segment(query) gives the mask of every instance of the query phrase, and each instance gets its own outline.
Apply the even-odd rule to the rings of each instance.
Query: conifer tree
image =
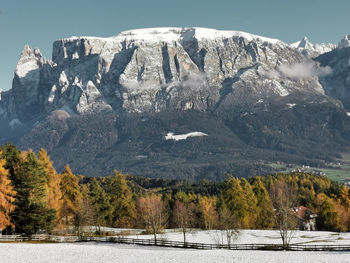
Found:
[[[20,152],[13,144],[9,143],[4,146],[1,156],[3,160],[4,158],[6,161],[4,168],[8,170],[9,176],[9,178],[12,182],[14,186],[16,186],[19,179],[18,178],[17,173],[16,173],[20,166],[22,161],[20,157]]]
[[[260,178],[261,177],[255,177],[253,182],[252,185],[252,189],[257,199],[257,210],[256,227],[259,229],[268,229],[273,227],[274,223],[274,215],[273,206],[271,200],[267,191]]]
[[[4,168],[6,161],[0,157],[0,234],[3,229],[4,229],[8,226],[14,227],[14,226],[10,219],[10,213],[15,209],[15,205],[14,204],[16,192],[15,193],[14,188],[11,184],[11,182],[8,177],[8,171]],[[0,152],[0,156],[2,155],[1,150]]]
[[[112,222],[113,226],[118,227],[131,227],[136,219],[136,206],[130,188],[127,184],[126,180],[123,174],[115,170],[113,176],[110,181],[110,190],[109,194],[111,199],[110,203],[111,203],[113,210]]]
[[[16,208],[12,214],[12,217],[15,224],[17,233],[23,233],[27,235],[31,235],[38,232],[41,229],[45,229],[49,234],[52,230],[54,225],[55,215],[56,211],[48,208],[47,201],[47,178],[44,169],[42,168],[33,152],[23,153],[22,164],[16,172],[16,182],[15,189],[17,192],[17,197],[15,202]]]
[[[75,175],[72,172],[69,165],[66,165],[64,172],[61,175],[60,189],[62,194],[62,206],[60,212],[60,219],[66,224],[71,223],[79,209],[82,199],[82,195],[80,191],[79,178]]]
[[[89,195],[94,212],[94,223],[97,227],[99,233],[101,232],[100,227],[108,225],[111,220],[112,214],[112,207],[110,203],[110,199],[101,186],[96,178],[93,178],[89,185]]]

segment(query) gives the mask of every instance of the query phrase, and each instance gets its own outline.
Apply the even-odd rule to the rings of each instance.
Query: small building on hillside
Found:
[[[317,214],[313,213],[310,209],[304,206],[301,206],[294,208],[294,210],[297,216],[298,220],[299,229],[302,230],[315,231],[316,229],[316,222]]]

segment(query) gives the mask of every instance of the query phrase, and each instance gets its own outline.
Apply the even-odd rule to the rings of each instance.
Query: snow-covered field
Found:
[[[293,239],[291,240],[291,244],[300,244],[323,245],[350,245],[350,233],[342,233],[319,231],[295,231]],[[281,238],[278,231],[272,230],[240,230],[238,237],[233,243],[238,244],[281,244]],[[215,244],[221,243],[226,244],[225,239],[220,231],[213,230],[211,231],[200,231],[189,233],[186,235],[187,242]],[[164,234],[158,235],[158,239],[164,239],[170,241],[183,241],[183,234],[180,232],[176,232],[173,230],[166,230]],[[154,235],[133,235],[128,237],[143,239],[152,239]]]
[[[237,262],[241,263],[252,262],[257,262],[261,263],[268,262],[300,262],[304,263],[311,262],[349,262],[350,258],[350,253],[326,252],[286,252],[264,251],[240,251],[218,250],[204,250],[178,249],[155,247],[148,247],[129,245],[94,243],[82,243],[38,244],[16,243],[4,243],[0,245],[0,263],[66,263],[90,263],[135,262],[139,263],[146,262],[156,263],[161,262],[194,262],[207,263]]]
[[[38,263],[45,262],[54,263],[58,262],[67,263],[94,262],[92,263],[133,262],[149,262],[153,263],[164,262],[198,262],[202,263],[211,262],[237,262],[241,263],[252,262],[257,262],[261,263],[266,262],[301,262],[305,263],[310,262],[350,262],[350,252],[296,252],[274,251],[240,251],[218,250],[201,250],[155,247],[116,244],[107,243],[62,243],[40,244],[18,243],[0,243],[0,263]],[[350,245],[350,233],[346,233],[297,231],[291,243],[316,244],[337,244]],[[262,243],[277,244],[281,243],[280,238],[277,231],[267,230],[241,230],[238,238],[234,243],[241,244]],[[222,235],[217,231],[198,231],[188,235],[188,242],[211,243],[216,244]],[[165,234],[158,236],[161,238],[174,241],[182,241],[182,233],[171,230],[167,230]],[[148,235],[135,235],[127,237],[144,238],[151,238],[154,236]],[[122,233],[128,232],[127,229],[122,229]]]

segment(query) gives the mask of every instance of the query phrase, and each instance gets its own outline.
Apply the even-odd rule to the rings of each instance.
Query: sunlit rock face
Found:
[[[118,112],[140,113],[145,112],[157,112],[170,109],[183,110],[215,111],[223,104],[242,104],[242,94],[249,93],[247,104],[270,96],[284,96],[297,91],[323,93],[322,89],[318,83],[316,75],[311,75],[306,78],[289,78],[279,72],[280,65],[298,63],[309,63],[301,53],[281,41],[235,31],[223,31],[201,28],[156,28],[126,31],[112,38],[82,37],[72,37],[54,42],[52,60],[44,59],[38,49],[32,50],[28,45],[24,48],[16,69],[12,90],[8,92],[9,99],[1,105],[16,105],[6,109],[9,118],[17,117],[21,120],[25,120],[34,114],[63,109],[71,113],[84,114],[108,109]]]

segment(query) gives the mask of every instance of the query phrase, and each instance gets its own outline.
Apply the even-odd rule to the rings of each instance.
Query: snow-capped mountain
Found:
[[[110,38],[88,37],[72,37],[54,41],[52,59],[43,58],[39,50],[26,46],[22,53],[15,71],[12,89],[1,93],[0,108],[0,133],[3,142],[11,140],[24,148],[47,147],[59,168],[68,163],[80,172],[90,175],[101,175],[117,167],[135,174],[159,175],[179,173],[186,177],[221,176],[226,172],[251,174],[262,170],[260,160],[282,159],[296,162],[304,159],[317,161],[333,155],[333,123],[338,123],[336,137],[348,136],[348,118],[341,102],[325,95],[325,89],[319,82],[319,77],[325,77],[333,72],[330,66],[320,64],[301,53],[309,47],[318,52],[327,50],[311,44],[306,39],[294,47],[281,41],[238,31],[224,31],[202,28],[152,28],[126,31]],[[169,134],[189,135],[198,132],[207,136],[188,136],[180,140],[167,140]],[[314,141],[323,141],[316,147]],[[207,175],[209,170],[216,175]]]
[[[345,37],[339,42],[338,47],[339,48],[345,48],[350,46],[350,35],[345,35],[347,36],[343,36]]]
[[[279,70],[279,66],[294,63],[306,63],[305,58],[281,41],[235,31],[221,31],[199,28],[160,28],[126,31],[112,38],[73,37],[56,41],[53,46],[52,60],[44,59],[38,49],[33,50],[26,45],[17,66],[11,96],[3,103],[15,106],[8,111],[9,118],[27,119],[35,113],[48,113],[56,109],[62,109],[70,113],[84,113],[110,109],[129,112],[161,111],[167,108],[178,109],[213,110],[222,102],[220,92],[223,86],[231,87],[234,83],[243,89],[247,86],[251,89],[257,100],[270,95],[285,96],[294,90],[308,90],[322,93],[322,89],[315,78],[303,79],[285,79]]]
[[[312,58],[316,57],[322,54],[329,52],[333,50],[337,47],[335,44],[330,43],[324,44],[326,43],[317,44],[313,44],[309,41],[307,37],[304,37],[303,39],[297,42],[291,44],[290,46],[297,49],[302,52],[305,56]]]

